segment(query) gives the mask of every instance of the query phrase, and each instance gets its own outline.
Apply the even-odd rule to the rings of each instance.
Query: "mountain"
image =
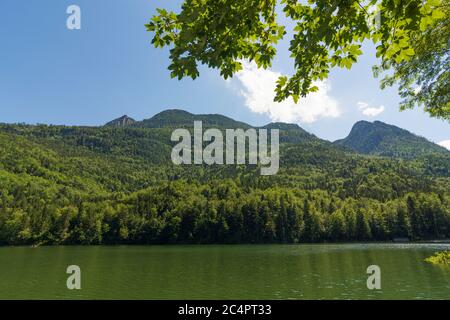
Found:
[[[131,118],[126,115],[122,116],[109,122],[104,126],[113,127],[124,127],[129,126],[135,123],[136,121],[132,118]]]
[[[148,119],[140,121],[136,121],[126,116],[114,120],[104,125],[107,127],[122,127],[148,129],[193,128],[194,121],[202,121],[204,129],[213,127],[218,128],[223,130],[228,129],[247,129],[251,128],[260,129],[280,129],[280,142],[292,143],[310,141],[327,143],[306,131],[296,124],[292,124],[279,122],[271,123],[261,127],[254,127],[246,123],[218,114],[195,114],[179,109],[170,109],[161,112]]]
[[[422,137],[415,135],[404,129],[378,121],[372,123],[367,121],[360,121],[355,123],[349,135],[344,139],[335,141],[334,144],[344,146],[357,152],[367,154],[392,157],[397,157],[411,159],[426,155],[435,154],[445,154],[450,155],[448,150],[438,145],[433,143]]]
[[[207,126],[226,128],[252,128],[247,124],[219,115],[196,115],[180,110],[166,110],[145,121],[130,122],[129,117],[122,117],[100,127],[11,124],[0,124],[0,245],[68,244],[148,244],[183,243],[285,243],[339,241],[388,241],[397,237],[408,237],[412,239],[438,239],[450,237],[450,153],[430,153],[425,157],[401,159],[371,155],[369,149],[363,154],[318,138],[294,124],[272,123],[261,128],[280,129],[280,161],[278,174],[271,176],[260,176],[260,165],[174,165],[170,159],[174,143],[170,138],[175,127],[192,128],[194,120],[201,120]],[[415,150],[430,143],[399,129],[387,126],[399,140]],[[354,129],[364,136],[374,124],[358,123]],[[401,155],[405,147],[397,141],[389,148]]]
[[[276,129],[280,130],[280,143],[313,143],[328,144],[329,142],[318,138],[312,134],[306,131],[302,128],[296,124],[292,124],[280,122],[273,122],[275,123],[270,123],[260,128],[271,130],[272,129]]]
[[[144,120],[135,124],[136,127],[157,128],[172,127],[192,127],[195,120],[196,121],[202,121],[204,127],[236,128],[249,128],[251,125],[237,121],[225,116],[217,114],[206,114],[196,115],[183,110],[175,109],[169,109],[161,112],[149,119]]]

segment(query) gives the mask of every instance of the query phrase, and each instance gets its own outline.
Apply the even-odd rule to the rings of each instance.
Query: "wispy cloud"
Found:
[[[281,74],[275,71],[260,69],[253,63],[243,62],[243,70],[236,74],[236,77],[239,82],[239,94],[244,97],[246,106],[253,112],[261,114],[267,114],[272,121],[278,121],[295,123],[297,122],[312,123],[319,119],[328,117],[335,118],[341,116],[341,111],[336,100],[329,95],[330,87],[329,82],[319,82],[315,84],[319,88],[318,92],[311,93],[306,98],[301,98],[297,104],[290,98],[280,103],[273,101],[275,95],[274,90],[276,86],[276,81]]]
[[[386,108],[382,105],[378,107],[373,107],[368,104],[369,103],[363,102],[358,102],[357,104],[359,108],[363,115],[371,117],[374,117],[382,113],[385,109]]]
[[[445,140],[438,143],[438,144],[443,147],[449,150],[450,150],[450,140]]]

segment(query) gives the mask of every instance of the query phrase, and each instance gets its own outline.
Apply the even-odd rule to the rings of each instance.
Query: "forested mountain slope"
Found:
[[[359,121],[353,127],[349,135],[344,139],[336,141],[335,144],[342,145],[358,152],[384,156],[409,158],[410,159],[425,155],[434,154],[449,154],[448,150],[423,138],[413,134],[406,130],[378,121],[373,122]]]
[[[450,237],[450,158],[448,152],[432,152],[413,159],[387,158],[358,153],[315,137],[296,125],[276,123],[265,127],[280,129],[281,151],[279,174],[272,176],[261,176],[257,166],[242,166],[171,165],[170,154],[174,143],[169,140],[173,129],[179,126],[192,128],[194,120],[203,120],[205,127],[234,128],[250,128],[248,125],[220,115],[195,115],[179,110],[170,110],[143,121],[125,121],[101,127],[85,127],[10,125],[0,125],[0,244],[73,244],[154,243],[240,243],[390,240],[396,237],[409,237],[413,239],[432,239]]]

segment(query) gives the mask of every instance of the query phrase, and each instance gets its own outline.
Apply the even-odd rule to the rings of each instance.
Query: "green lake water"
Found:
[[[450,250],[450,244],[328,244],[324,245],[274,245],[192,246],[143,246],[41,247],[37,248],[15,247],[0,247],[0,299],[450,299],[450,267],[431,265],[422,260],[439,250]],[[81,269],[81,290],[68,290],[66,286],[68,265],[78,265]],[[366,285],[368,275],[365,271],[369,265],[378,265],[381,269],[381,290],[369,290]]]

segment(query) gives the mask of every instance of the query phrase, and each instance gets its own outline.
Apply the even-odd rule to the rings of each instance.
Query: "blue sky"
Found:
[[[365,54],[351,70],[334,70],[319,94],[306,100],[301,100],[297,106],[290,102],[278,106],[271,102],[271,82],[277,74],[288,74],[292,71],[287,49],[288,39],[280,44],[279,52],[271,70],[259,71],[248,65],[243,73],[229,81],[223,80],[216,70],[201,68],[201,77],[194,81],[187,79],[180,81],[171,79],[166,68],[169,63],[167,50],[155,49],[150,44],[152,34],[146,31],[144,25],[155,12],[156,7],[177,9],[181,1],[153,0],[1,0],[0,5],[0,37],[2,41],[0,53],[0,122],[13,122],[83,125],[100,125],[116,117],[126,114],[138,120],[151,117],[157,112],[170,108],[180,108],[195,113],[220,113],[256,125],[266,124],[271,121],[282,120],[296,122],[304,128],[322,138],[333,140],[344,138],[357,120],[379,120],[402,127],[436,142],[450,139],[450,125],[446,122],[430,118],[419,109],[405,112],[398,111],[399,98],[395,88],[379,90],[379,80],[373,78],[371,68],[376,63],[373,46],[369,44],[365,45]],[[66,26],[66,8],[72,4],[79,5],[82,13],[82,30],[68,30]]]

